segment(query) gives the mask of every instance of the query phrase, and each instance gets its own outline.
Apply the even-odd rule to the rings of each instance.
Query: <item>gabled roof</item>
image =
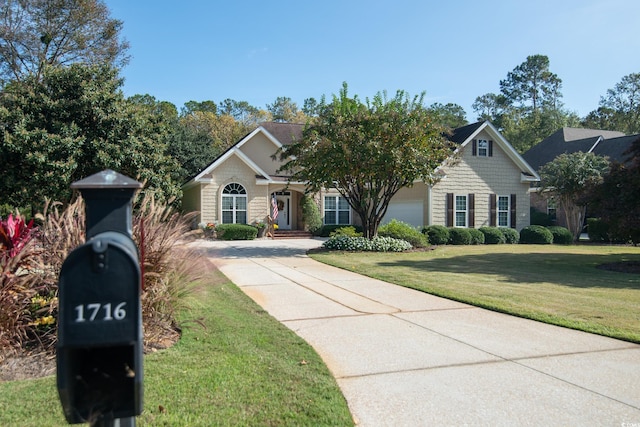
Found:
[[[475,137],[483,130],[489,134],[493,140],[513,162],[521,170],[522,176],[522,181],[538,181],[540,178],[536,172],[511,145],[493,125],[489,121],[485,121],[475,123],[454,129],[452,134],[448,139],[459,146],[456,150],[456,152],[472,142]]]
[[[580,128],[569,128],[565,127],[557,131],[533,147],[523,154],[524,159],[534,168],[538,170],[543,166],[562,154],[567,154],[577,152],[592,152],[597,155],[608,156],[611,160],[624,161],[625,156],[623,154],[630,146],[633,141],[639,137],[639,135],[631,136],[625,136],[622,132]]]

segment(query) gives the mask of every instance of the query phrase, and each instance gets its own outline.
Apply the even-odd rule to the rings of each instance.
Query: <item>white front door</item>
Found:
[[[291,199],[290,195],[276,195],[276,197],[278,208],[278,216],[276,222],[278,224],[278,228],[282,230],[291,230],[290,213],[291,209],[290,205],[291,203]]]

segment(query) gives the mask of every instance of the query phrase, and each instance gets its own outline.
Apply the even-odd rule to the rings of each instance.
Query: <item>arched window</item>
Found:
[[[222,223],[231,223],[246,224],[247,220],[247,195],[245,188],[241,185],[237,183],[230,183],[224,189],[222,195]]]

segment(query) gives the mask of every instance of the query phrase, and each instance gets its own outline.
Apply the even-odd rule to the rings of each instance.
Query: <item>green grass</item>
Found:
[[[316,260],[400,285],[492,310],[634,342],[640,343],[640,275],[608,271],[596,268],[600,264],[624,261],[640,261],[640,247],[579,245],[569,246],[545,245],[480,245],[476,246],[443,246],[428,252],[381,253],[319,252],[310,255]]]
[[[190,308],[182,315],[183,337],[177,344],[169,349],[145,356],[144,399],[144,412],[137,420],[138,426],[320,426],[353,425],[346,403],[335,381],[315,351],[301,339],[270,316],[216,271],[214,275],[217,284],[199,290],[190,303]],[[0,425],[33,426],[66,426],[57,394],[54,377],[42,379],[0,383]]]

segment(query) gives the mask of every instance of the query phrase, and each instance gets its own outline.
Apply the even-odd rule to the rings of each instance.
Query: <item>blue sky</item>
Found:
[[[346,80],[350,93],[366,98],[386,89],[391,96],[400,89],[414,96],[426,91],[426,103],[457,103],[465,109],[469,122],[477,118],[470,106],[478,95],[499,92],[499,81],[530,55],[541,54],[550,57],[550,70],[562,78],[565,107],[583,116],[597,108],[600,98],[626,75],[640,72],[640,1],[634,0],[467,0],[396,0],[392,1],[332,0],[312,1],[104,0],[113,17],[124,21],[123,35],[130,42],[132,59],[122,72],[125,82],[123,89],[127,96],[146,93],[181,107],[189,100],[218,102],[229,98],[263,108],[280,96],[289,97],[301,107],[305,98],[336,95]]]

